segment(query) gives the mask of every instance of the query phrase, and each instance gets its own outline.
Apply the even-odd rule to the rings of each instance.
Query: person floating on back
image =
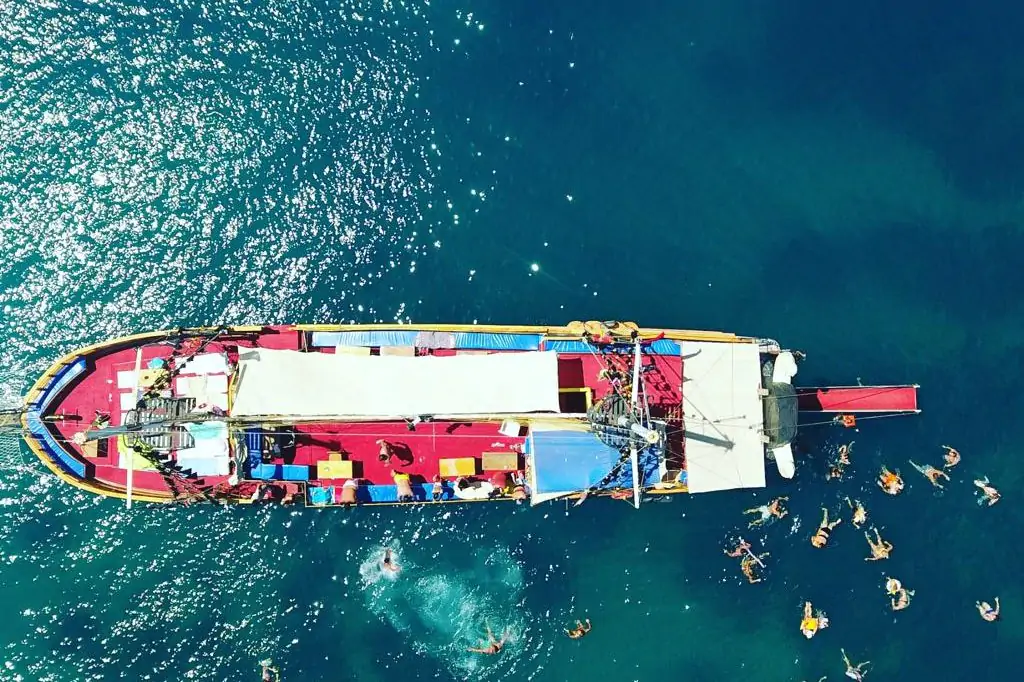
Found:
[[[994,609],[989,603],[985,601],[976,602],[976,607],[978,610],[980,615],[985,621],[992,622],[996,621],[999,617],[1000,613],[1000,607],[999,598],[996,596]]]
[[[852,523],[854,527],[859,529],[867,521],[867,514],[866,509],[863,505],[860,500],[851,501],[850,497],[846,497],[845,500],[848,504],[853,512],[852,517]]]
[[[838,453],[838,459],[830,465],[829,471],[826,475],[826,480],[833,480],[831,479],[841,480],[845,472],[846,467],[851,463],[849,456],[852,451],[853,442],[840,446]]]
[[[910,464],[927,478],[932,485],[941,489],[943,485],[937,481],[941,477],[948,481],[949,477],[945,472],[930,465],[926,465],[922,466],[910,461]]]
[[[261,682],[280,682],[280,672],[278,667],[273,665],[272,660],[268,659],[261,662],[262,673],[261,676]]]
[[[882,539],[877,528],[873,528],[875,535],[875,540],[873,541],[869,533],[865,530],[865,535],[871,551],[871,556],[864,559],[867,561],[874,561],[888,559],[893,548],[893,544]]]
[[[983,478],[974,480],[974,485],[981,490],[982,495],[978,500],[978,504],[982,505],[986,503],[991,506],[998,502],[1001,496],[997,489],[992,486],[987,476]]]
[[[858,682],[862,681],[866,673],[864,668],[871,663],[868,661],[853,665],[845,653],[843,649],[840,650],[846,667],[845,676]]]
[[[768,504],[745,510],[743,514],[760,514],[759,518],[752,521],[748,525],[752,528],[761,525],[772,519],[780,519],[786,516],[788,512],[783,507],[782,503],[788,499],[788,497],[780,497],[770,501]]]
[[[828,518],[828,510],[823,507],[823,518],[817,530],[811,539],[811,544],[816,548],[824,548],[827,544],[832,530],[843,521],[841,518],[830,522]]]
[[[888,577],[885,585],[887,594],[891,596],[891,606],[894,611],[902,610],[908,607],[910,603],[910,598],[915,594],[913,590],[908,590],[902,586],[901,582],[896,578]]]
[[[904,484],[898,470],[895,472],[890,471],[883,465],[877,483],[888,495],[897,495],[904,489]]]
[[[815,613],[811,602],[807,601],[804,605],[802,619],[800,625],[800,631],[807,639],[811,639],[819,631],[829,626],[829,621],[825,613],[819,610]]]
[[[568,637],[572,639],[580,639],[590,632],[591,628],[591,624],[589,619],[586,619],[585,622],[577,621],[576,627],[572,629],[566,629],[565,631]]]
[[[489,624],[486,624],[487,639],[480,642],[480,646],[476,648],[470,646],[467,650],[471,652],[489,655],[498,654],[502,649],[506,641],[507,633],[503,633],[500,641],[494,637]]]
[[[944,469],[949,469],[957,465],[961,461],[961,456],[958,450],[947,445],[942,446],[946,451],[944,458]]]

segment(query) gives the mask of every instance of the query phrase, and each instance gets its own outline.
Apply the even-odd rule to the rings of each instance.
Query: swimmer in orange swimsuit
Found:
[[[897,495],[903,490],[904,484],[899,474],[899,471],[893,472],[888,470],[884,465],[881,470],[879,478],[877,482],[880,488],[890,495]]]
[[[585,619],[585,625],[584,622],[577,621],[577,626],[573,629],[566,629],[565,631],[568,637],[572,639],[579,639],[589,633],[592,628],[589,619]]]

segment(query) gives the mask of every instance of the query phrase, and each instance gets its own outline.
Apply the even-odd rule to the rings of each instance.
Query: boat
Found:
[[[144,503],[276,503],[324,507],[489,501],[544,502],[607,496],[635,505],[667,495],[765,487],[772,460],[780,478],[792,478],[797,470],[792,447],[802,412],[821,422],[917,413],[917,386],[794,387],[801,352],[786,350],[773,340],[720,332],[648,328],[621,321],[578,321],[562,326],[391,324],[314,324],[180,328],[118,338],[72,351],[52,364],[28,391],[17,417],[29,448],[60,480],[91,493]]]

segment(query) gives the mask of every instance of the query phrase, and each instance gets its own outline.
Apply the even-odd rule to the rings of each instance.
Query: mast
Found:
[[[137,350],[135,362],[134,373],[135,381],[132,393],[133,409],[137,407],[141,377],[141,368],[143,348],[140,346]],[[130,509],[132,505],[133,479],[134,463],[134,450],[130,451],[126,473],[126,508]]]
[[[640,382],[641,359],[641,347],[639,337],[634,341],[634,359],[631,389],[631,404],[634,414],[638,412],[638,402]],[[630,437],[630,457],[633,488],[633,500],[634,508],[638,509],[640,505],[640,488],[638,458],[638,452],[635,437]]]

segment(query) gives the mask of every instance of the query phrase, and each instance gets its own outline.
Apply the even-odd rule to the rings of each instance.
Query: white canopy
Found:
[[[688,491],[694,493],[743,488],[765,488],[765,447],[763,441],[763,409],[759,392],[762,386],[759,348],[757,343],[682,342],[684,380],[683,387],[686,468]]]
[[[369,356],[261,349],[240,351],[234,399],[231,412],[232,416],[287,415],[310,417],[340,415],[384,417],[407,417],[420,415],[503,414],[559,411],[557,356],[556,352],[517,352],[437,357]]]

